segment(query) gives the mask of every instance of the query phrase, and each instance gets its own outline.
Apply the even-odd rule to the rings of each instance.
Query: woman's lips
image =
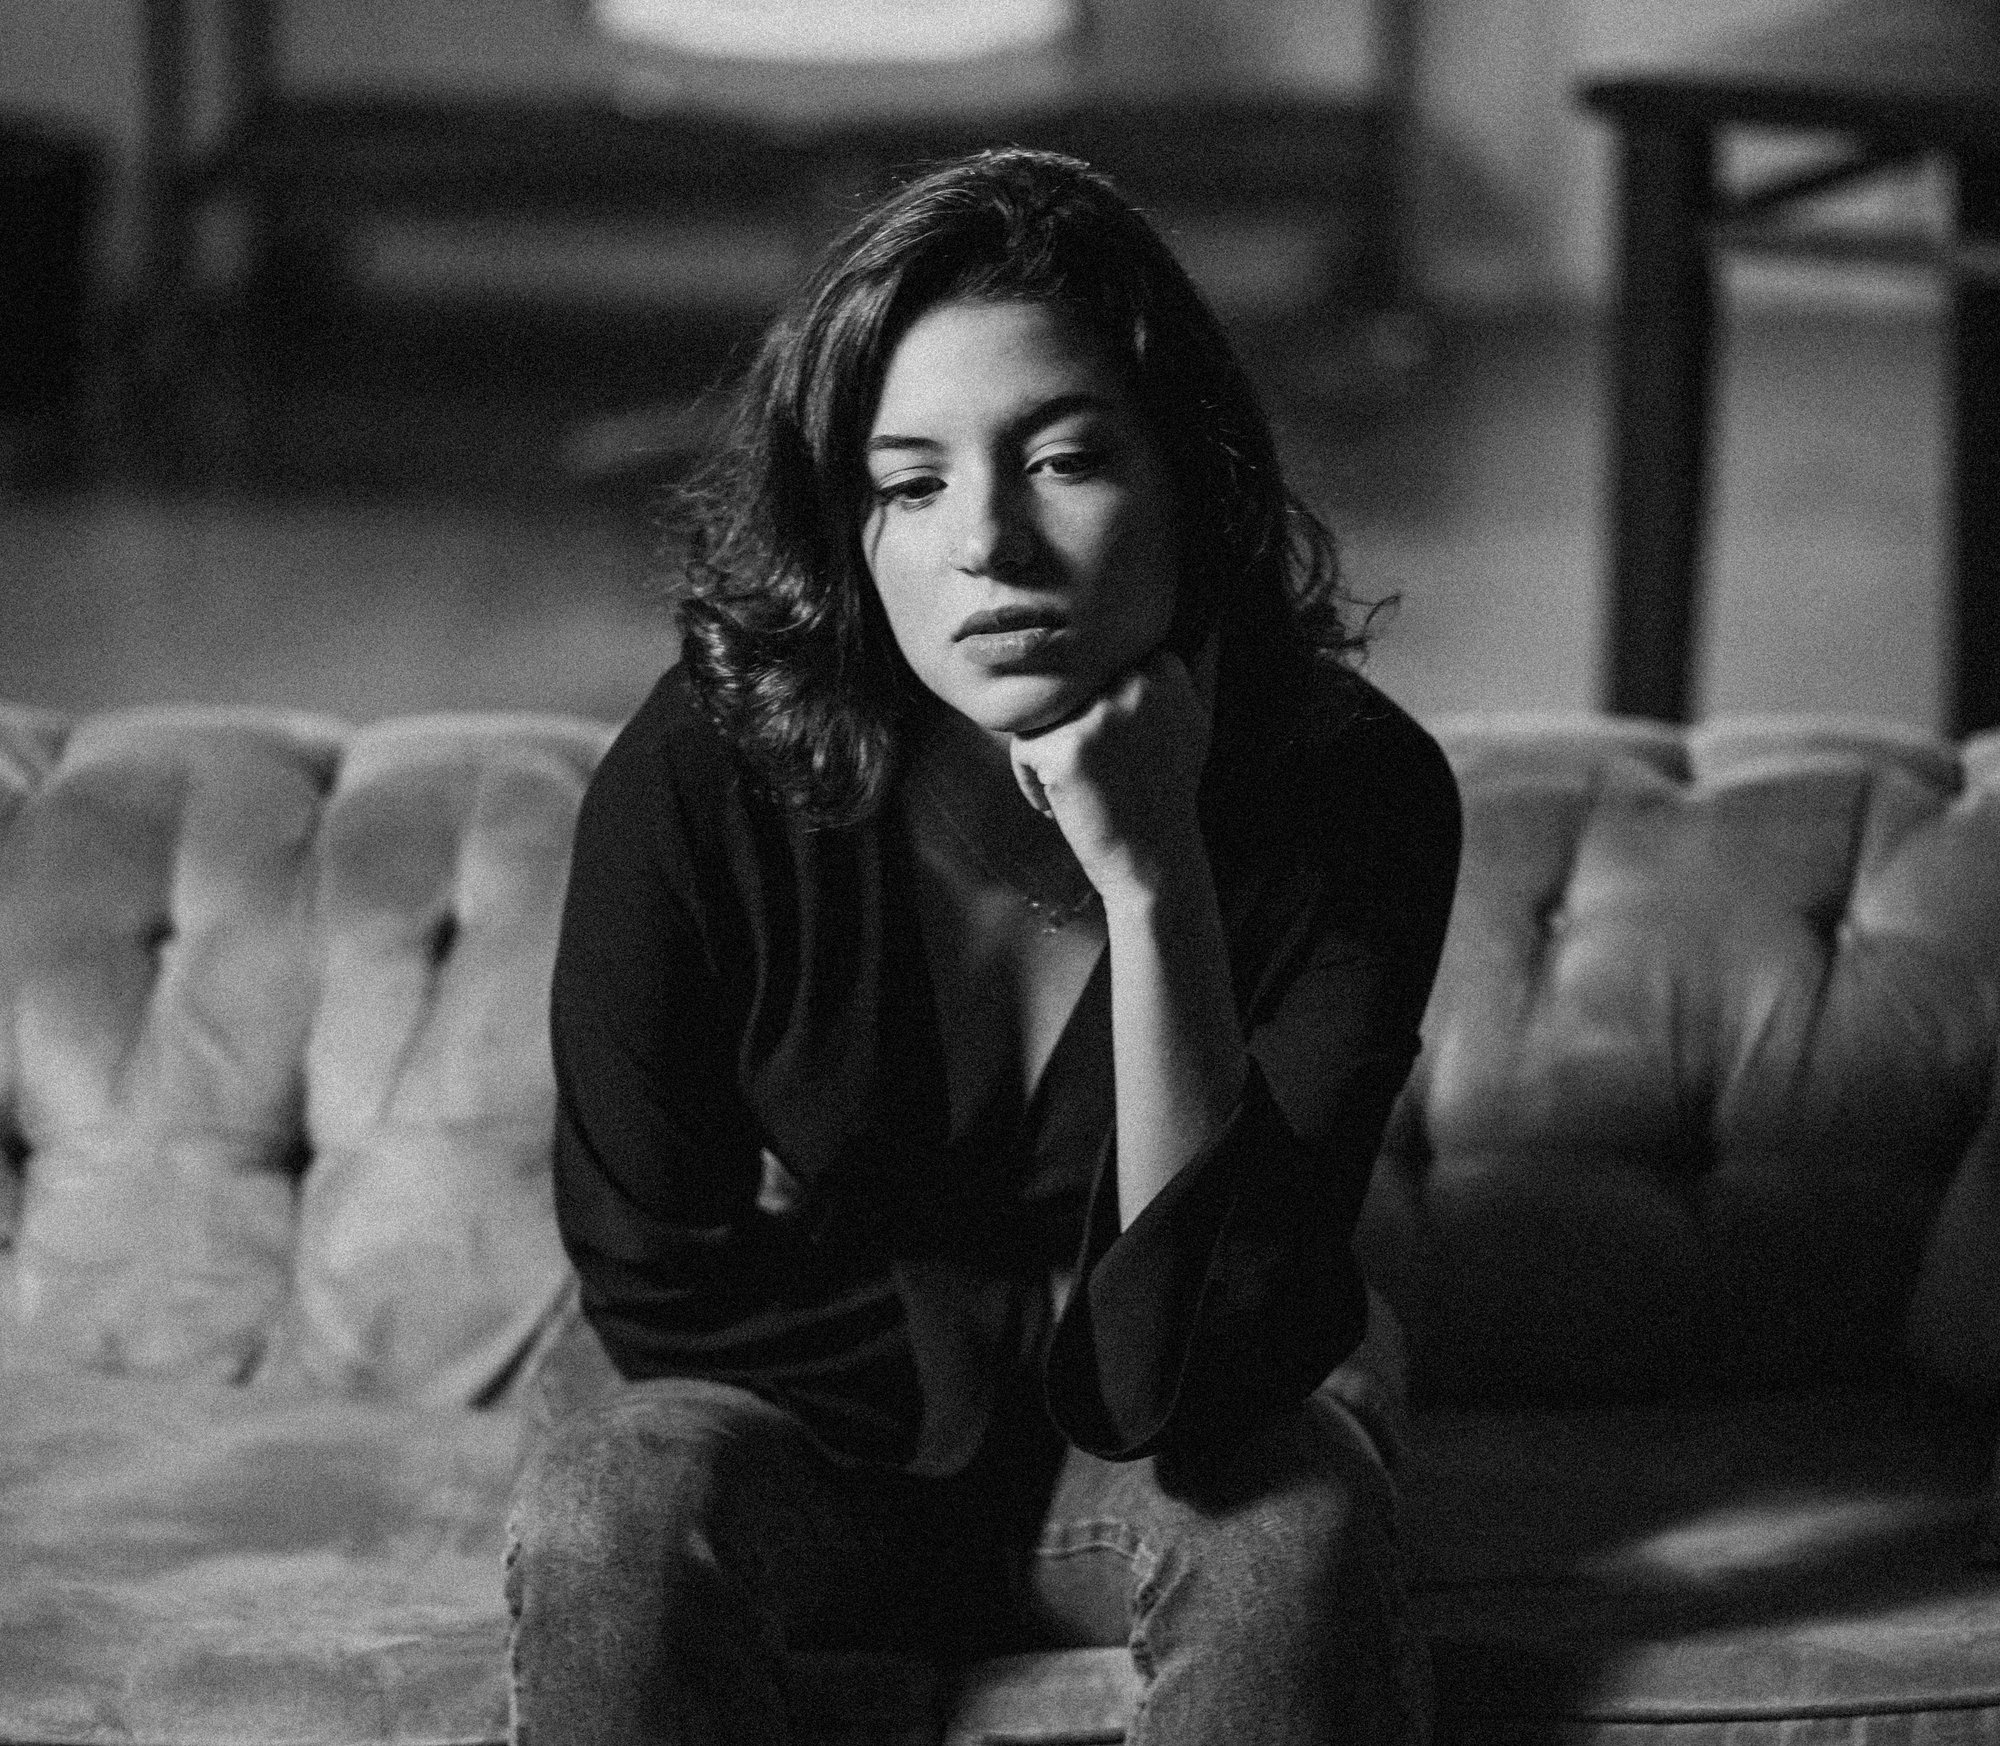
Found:
[[[983,631],[961,632],[956,640],[958,649],[979,665],[994,669],[1046,666],[1068,635],[1065,626],[1047,622]]]
[[[974,662],[992,669],[1039,665],[1061,646],[1069,626],[1062,612],[1046,607],[1018,605],[980,611],[967,618],[954,633],[953,642]]]

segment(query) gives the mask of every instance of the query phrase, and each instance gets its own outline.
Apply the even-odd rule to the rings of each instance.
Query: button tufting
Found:
[[[433,968],[440,967],[455,947],[460,933],[460,924],[455,914],[447,913],[438,918],[431,929],[427,944],[429,960]]]

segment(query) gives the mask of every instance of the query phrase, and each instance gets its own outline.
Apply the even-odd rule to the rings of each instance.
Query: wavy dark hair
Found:
[[[1192,649],[1211,624],[1223,629],[1217,704],[1236,687],[1273,698],[1314,659],[1340,662],[1363,647],[1368,621],[1351,628],[1331,534],[1285,487],[1265,414],[1216,318],[1154,228],[1097,171],[1065,155],[1009,147],[938,166],[891,193],[838,239],[765,336],[734,391],[730,425],[714,459],[677,493],[669,512],[686,545],[683,571],[669,587],[695,694],[778,799],[822,826],[859,822],[879,808],[893,782],[900,728],[923,691],[898,650],[870,578],[861,540],[868,496],[862,449],[890,353],[915,320],[939,303],[963,300],[1036,302],[1057,308],[1114,361],[1164,458],[1184,529],[1175,646]]]

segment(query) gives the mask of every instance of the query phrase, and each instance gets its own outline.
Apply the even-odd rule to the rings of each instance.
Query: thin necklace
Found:
[[[1098,892],[1086,879],[1082,895],[1058,900],[1041,895],[1010,856],[1010,869],[998,868],[925,777],[918,780],[920,796],[972,858],[978,869],[990,880],[1001,885],[1026,908],[1044,934],[1058,934],[1097,900]]]

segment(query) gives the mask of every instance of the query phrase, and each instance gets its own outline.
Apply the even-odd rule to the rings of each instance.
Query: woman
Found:
[[[835,245],[749,369],[729,452],[693,499],[694,547],[678,601],[684,655],[605,756],[581,815],[554,985],[558,1211],[592,1326],[624,1384],[555,1427],[518,1488],[510,1562],[517,1738],[527,1742],[785,1740],[787,1648],[871,1644],[981,1653],[1034,1643],[1130,1643],[1146,1688],[1133,1742],[1407,1740],[1422,1730],[1393,1564],[1384,1437],[1321,1382],[1362,1340],[1368,1307],[1348,1246],[1386,1114],[1412,1060],[1456,875],[1457,795],[1435,745],[1351,670],[1326,537],[1285,493],[1264,419],[1214,319],[1153,231],[1098,177],[1068,158],[1007,150],[944,167],[895,194]]]

